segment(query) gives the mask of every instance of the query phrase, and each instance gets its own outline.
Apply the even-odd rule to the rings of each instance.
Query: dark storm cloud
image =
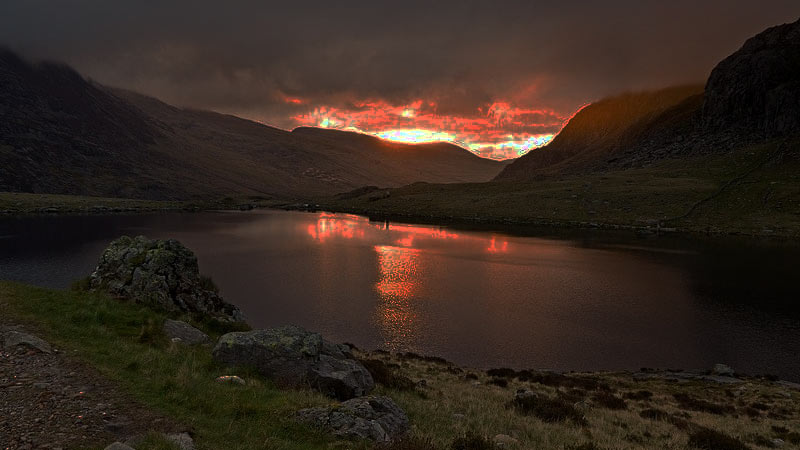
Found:
[[[56,1],[48,0],[4,0],[0,5],[0,43],[30,57],[62,60],[102,83],[138,90],[176,104],[231,112],[289,127],[292,116],[305,112],[314,104],[341,107],[366,99],[380,99],[395,105],[422,99],[436,102],[439,114],[469,114],[496,101],[511,101],[517,106],[552,109],[566,115],[582,103],[622,91],[704,80],[715,63],[739,47],[745,39],[768,26],[795,20],[800,16],[800,3],[796,0],[739,1],[647,1],[625,0],[597,2],[540,1],[496,2],[443,1],[433,2],[336,2],[311,0],[290,2],[197,0],[175,2],[113,0]]]

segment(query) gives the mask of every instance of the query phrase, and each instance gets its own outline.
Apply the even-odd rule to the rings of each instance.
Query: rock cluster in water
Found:
[[[353,357],[346,345],[334,344],[324,340],[320,334],[307,331],[297,326],[286,326],[277,328],[229,333],[220,338],[213,350],[213,355],[216,360],[229,366],[247,366],[256,368],[261,374],[274,380],[283,386],[298,386],[307,385],[325,394],[340,400],[345,400],[368,394],[374,387],[374,381],[367,369]]]
[[[227,321],[242,321],[243,317],[239,309],[223,300],[209,279],[200,276],[197,259],[192,252],[176,240],[152,240],[142,236],[134,238],[124,236],[113,241],[103,253],[98,265],[90,277],[90,289],[106,291],[113,295],[145,304],[153,305],[167,310],[203,314]]]

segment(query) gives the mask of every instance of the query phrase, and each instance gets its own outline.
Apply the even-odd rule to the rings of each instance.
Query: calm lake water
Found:
[[[107,242],[123,234],[178,239],[198,254],[202,272],[213,277],[226,300],[239,306],[254,327],[296,324],[320,332],[332,340],[351,342],[365,349],[381,348],[441,356],[460,364],[480,368],[505,366],[565,370],[635,370],[642,367],[704,369],[720,361],[749,374],[775,374],[790,380],[800,380],[800,289],[797,278],[800,248],[748,241],[705,241],[585,232],[558,238],[520,237],[502,233],[370,221],[359,216],[273,211],[0,219],[0,277],[60,289],[91,272]]]

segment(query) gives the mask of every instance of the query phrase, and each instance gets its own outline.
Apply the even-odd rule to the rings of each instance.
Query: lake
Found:
[[[138,215],[0,218],[0,278],[63,289],[73,281],[90,273],[108,242],[123,234],[178,239],[198,255],[201,271],[214,279],[226,300],[239,306],[253,327],[295,324],[321,333],[332,340],[350,342],[362,348],[406,351],[439,356],[469,367],[548,368],[558,370],[637,370],[641,367],[703,369],[725,362],[744,374],[771,374],[800,382],[800,319],[799,248],[793,245],[747,240],[650,237],[585,230],[559,236],[521,236],[506,232],[380,222],[353,215],[260,210],[248,212],[173,213]]]

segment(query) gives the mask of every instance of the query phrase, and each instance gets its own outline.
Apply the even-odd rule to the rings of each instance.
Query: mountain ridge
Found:
[[[421,144],[412,148],[381,141],[362,141],[354,145],[348,135],[322,139],[291,132],[227,114],[173,106],[154,98],[123,89],[107,87],[85,79],[69,66],[56,63],[29,63],[8,50],[0,51],[0,191],[103,196],[168,200],[204,199],[232,195],[256,195],[289,200],[305,199],[325,193],[345,192],[364,185],[394,187],[419,181],[446,182],[487,181],[499,172],[504,164],[478,157],[464,149],[453,145],[454,152],[441,152],[437,145]],[[427,149],[439,156],[428,158]]]

